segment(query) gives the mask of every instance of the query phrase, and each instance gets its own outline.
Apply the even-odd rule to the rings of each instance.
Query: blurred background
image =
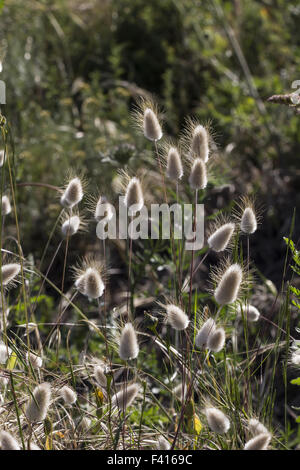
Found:
[[[195,116],[203,123],[210,123],[220,156],[218,188],[229,200],[241,194],[256,194],[263,211],[264,227],[256,237],[253,255],[266,276],[276,283],[280,282],[282,270],[282,253],[285,249],[282,237],[288,234],[294,207],[299,206],[299,140],[300,120],[293,107],[266,102],[270,95],[292,93],[291,83],[300,78],[300,6],[298,1],[270,0],[201,1],[191,0],[27,0],[26,6],[19,0],[0,1],[2,74],[0,78],[6,82],[7,102],[2,111],[10,122],[15,143],[17,182],[41,182],[62,186],[69,168],[81,169],[92,183],[91,192],[110,193],[110,182],[117,169],[126,165],[137,168],[148,158],[151,147],[132,125],[131,112],[137,96],[154,95],[165,116],[164,130],[172,139],[178,137],[187,116]],[[59,201],[54,192],[47,189],[24,187],[18,194],[22,209],[20,216],[25,251],[39,257],[56,216]],[[220,207],[225,202],[216,198]]]

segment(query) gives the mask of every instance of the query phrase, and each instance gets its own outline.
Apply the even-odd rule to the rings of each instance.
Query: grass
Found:
[[[1,269],[2,340],[8,354],[0,369],[1,387],[0,431],[8,431],[23,449],[29,449],[33,442],[41,449],[156,449],[160,437],[165,437],[168,448],[186,450],[241,450],[253,436],[248,421],[255,418],[264,424],[270,436],[269,448],[282,450],[296,448],[299,443],[296,420],[298,411],[289,404],[290,377],[291,363],[291,344],[295,343],[292,310],[298,304],[290,295],[300,295],[296,287],[290,288],[289,274],[292,254],[295,274],[299,255],[292,241],[294,217],[288,234],[286,256],[282,263],[282,283],[279,292],[272,294],[269,283],[256,268],[251,256],[251,241],[255,234],[245,237],[239,230],[240,221],[235,219],[226,206],[223,211],[237,226],[230,251],[213,254],[206,244],[198,251],[185,251],[185,240],[175,240],[173,230],[170,240],[107,241],[102,245],[96,238],[94,221],[90,221],[87,234],[95,239],[90,252],[78,253],[78,258],[90,254],[105,266],[106,274],[93,265],[94,272],[105,284],[105,294],[93,299],[86,296],[86,283],[80,293],[76,289],[69,259],[69,251],[85,234],[67,236],[55,246],[55,238],[60,229],[61,215],[72,216],[72,209],[60,208],[39,263],[23,252],[17,196],[22,189],[15,176],[17,163],[9,124],[2,115],[1,131],[7,160],[1,170],[1,194],[9,193],[13,213],[1,218],[1,266],[10,262],[20,263],[20,274],[8,290],[4,285]],[[145,201],[194,204],[199,198],[204,205],[209,200],[213,186],[210,182],[200,195],[189,188],[188,175],[175,184],[165,177],[160,155],[160,141],[154,144],[153,167],[144,169],[146,182]],[[218,306],[213,295],[217,281],[211,281],[211,272],[222,265],[224,256],[244,267],[244,287],[229,305]],[[28,421],[24,409],[36,386],[44,382],[51,384],[51,400],[45,420],[36,423]],[[196,347],[197,333],[204,321],[211,316],[226,333],[226,343],[216,352]],[[128,321],[133,322],[140,348],[138,356],[124,360],[119,357],[120,332]],[[181,330],[169,324],[165,306],[172,304],[178,306],[189,315],[189,326]],[[208,423],[206,410],[209,406],[218,409],[229,419],[230,427],[223,433],[216,432],[216,428]],[[68,404],[61,398],[60,390],[65,384],[76,392],[76,403]],[[253,300],[261,315],[256,323],[247,321],[246,308]],[[94,375],[95,365],[103,368],[107,384],[99,384]],[[25,358],[29,351],[42,358],[42,367],[37,367]],[[63,259],[53,280],[52,272],[60,251]],[[138,393],[129,401],[129,392],[132,384],[138,384]],[[278,383],[282,379],[282,394],[277,395]],[[207,219],[214,219],[221,210],[215,210]],[[88,197],[85,193],[79,214]],[[258,230],[265,230],[262,222]],[[10,314],[5,315],[6,304]]]

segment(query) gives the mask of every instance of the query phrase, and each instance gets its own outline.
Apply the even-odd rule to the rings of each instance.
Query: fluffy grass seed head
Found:
[[[169,179],[175,181],[177,181],[181,179],[183,175],[183,167],[179,151],[175,146],[169,146],[167,153],[166,160],[166,174]]]
[[[201,124],[196,120],[192,118],[188,118],[186,121],[185,127],[182,140],[188,158],[193,159],[199,158],[205,163],[208,161],[210,152],[209,148],[211,143],[211,132],[209,122],[206,126]]]
[[[190,187],[194,190],[196,190],[205,189],[207,185],[207,172],[205,162],[199,158],[196,158],[193,162],[191,168],[190,174],[189,177],[189,181]]]
[[[8,215],[11,211],[11,205],[9,199],[7,195],[3,195],[5,196],[2,196],[2,216],[4,216]]]
[[[224,346],[226,337],[225,332],[223,328],[219,328],[214,330],[208,337],[207,343],[207,347],[210,351],[214,352],[218,352],[222,350]]]
[[[151,98],[140,98],[135,108],[133,113],[134,121],[138,129],[142,129],[144,135],[148,140],[152,141],[156,141],[160,140],[163,136],[158,107]]]
[[[127,168],[118,170],[117,182],[115,188],[116,192],[120,193],[124,196],[123,198],[123,202],[130,216],[134,215],[139,211],[141,211],[145,203],[145,197],[144,195],[146,190],[145,185],[145,173],[143,170],[139,170],[135,175],[130,169]]]
[[[42,357],[30,352],[28,353],[27,351],[26,356],[26,360],[27,364],[31,364],[32,368],[34,369],[38,369],[42,367],[43,363]]]
[[[81,225],[81,220],[79,216],[78,215],[74,215],[70,217],[66,217],[62,224],[61,229],[62,235],[67,238],[72,236],[76,234],[78,231]]]
[[[193,158],[199,158],[205,162],[207,162],[209,157],[209,136],[206,128],[202,124],[197,124],[194,128],[192,132],[191,140],[190,153]]]
[[[143,129],[144,135],[148,140],[153,141],[157,141],[161,139],[163,134],[162,133],[161,125],[160,124],[157,116],[155,112],[151,108],[147,107],[144,111],[143,125]]]
[[[195,341],[196,346],[200,349],[207,348],[208,339],[211,334],[215,332],[216,326],[214,319],[210,318],[208,318],[203,324],[199,330],[196,336]]]
[[[113,217],[114,215],[111,204],[104,198],[101,196],[99,196],[94,207],[93,211],[95,220],[99,222],[99,221],[104,219],[104,217],[106,221],[110,221]]]
[[[171,445],[167,439],[163,436],[160,436],[158,439],[156,447],[157,450],[170,450],[171,446]]]
[[[84,275],[85,291],[85,293],[88,297],[93,299],[100,298],[103,294],[105,287],[101,277],[98,270],[92,267],[88,267]]]
[[[257,435],[251,439],[247,441],[244,447],[244,450],[267,450],[268,447],[271,440],[271,435],[268,433],[262,433]]]
[[[67,386],[64,386],[60,389],[59,394],[60,396],[63,400],[65,404],[70,405],[74,404],[75,403],[77,399],[77,395],[75,391],[71,388]]]
[[[260,317],[260,313],[258,309],[254,306],[250,304],[244,304],[243,306],[239,306],[238,309],[238,314],[240,315],[244,314],[249,322],[256,322],[258,321]]]
[[[212,431],[219,434],[223,434],[227,433],[230,428],[230,422],[227,416],[220,410],[212,407],[213,408],[207,408],[205,409],[205,413],[209,427]]]
[[[15,280],[21,269],[20,265],[16,263],[10,263],[8,264],[2,265],[1,272],[2,270],[2,282],[4,286],[8,286],[8,284],[14,280]]]
[[[125,361],[129,360],[134,359],[138,356],[139,352],[139,347],[135,330],[132,323],[126,323],[124,327],[121,332],[119,347],[119,355],[121,359]]]
[[[257,222],[254,211],[251,207],[246,207],[242,215],[240,225],[242,232],[246,233],[247,234],[253,234],[257,229]]]
[[[239,224],[242,233],[249,235],[254,233],[257,229],[259,222],[260,224],[261,214],[260,216],[261,209],[259,209],[254,197],[243,196],[236,204],[236,207],[233,212],[236,219]]]
[[[179,307],[173,304],[169,304],[164,307],[166,311],[166,322],[173,328],[178,331],[180,331],[184,330],[188,327],[189,323],[189,321],[188,317],[183,310]]]
[[[20,450],[20,447],[17,441],[16,440],[9,432],[3,430],[1,431],[0,432],[0,446],[1,450]]]
[[[68,208],[72,208],[76,205],[82,200],[83,196],[83,185],[81,179],[77,176],[69,180],[61,197],[61,203],[63,207]]]
[[[132,177],[129,182],[126,189],[124,202],[126,207],[127,207],[129,215],[134,215],[136,212],[141,210],[144,205],[144,201],[143,194],[140,181],[137,177]]]
[[[264,433],[268,433],[268,431],[266,427],[257,419],[255,418],[251,418],[248,423],[248,428],[250,433],[254,435],[262,434]]]
[[[37,386],[36,386],[31,397],[30,398],[25,410],[25,414],[28,420],[33,423],[39,422],[44,420],[47,414],[50,403],[51,395],[51,388],[49,383],[45,382]]]
[[[107,386],[107,378],[102,367],[98,365],[97,364],[94,368],[94,376],[97,382],[101,387],[106,388]]]
[[[88,257],[82,260],[81,266],[74,269],[75,273],[75,286],[80,293],[88,297],[88,298],[95,299],[99,298],[103,295],[105,287],[104,281],[105,279],[104,267],[100,262],[91,257]]]
[[[208,238],[208,244],[211,249],[216,252],[221,252],[225,250],[228,246],[233,235],[235,230],[235,224],[232,222],[220,223],[216,220],[211,229],[210,234]]]
[[[217,282],[217,286],[214,291],[214,295],[216,302],[220,305],[225,305],[230,304],[236,301],[238,297],[243,279],[243,269],[240,265],[236,263],[229,265],[227,260],[224,265],[220,269],[213,273],[213,276]]]
[[[120,409],[124,411],[132,404],[136,397],[140,389],[139,385],[135,383],[128,385],[122,389],[114,395],[113,396],[111,401],[112,405],[112,406],[116,406]]]

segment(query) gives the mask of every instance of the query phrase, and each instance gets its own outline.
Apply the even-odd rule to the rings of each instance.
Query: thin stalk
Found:
[[[192,249],[192,257],[190,265],[190,284],[189,295],[188,310],[188,314],[189,318],[191,314],[192,291],[192,286],[193,284],[192,279],[193,281],[194,262],[194,249]],[[193,230],[193,234],[197,225],[196,226],[197,210],[198,190],[195,190],[195,204],[194,211]]]

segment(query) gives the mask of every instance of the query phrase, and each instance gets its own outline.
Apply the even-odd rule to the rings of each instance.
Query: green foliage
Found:
[[[297,378],[292,380],[291,379],[291,384],[300,386],[300,377]]]
[[[292,255],[292,257],[294,264],[289,265],[296,275],[300,276],[300,251],[296,249],[295,245],[293,241],[285,237],[284,239]],[[300,290],[297,288],[291,285],[289,288],[292,293],[296,298],[299,301],[292,300],[292,304],[300,310]]]

